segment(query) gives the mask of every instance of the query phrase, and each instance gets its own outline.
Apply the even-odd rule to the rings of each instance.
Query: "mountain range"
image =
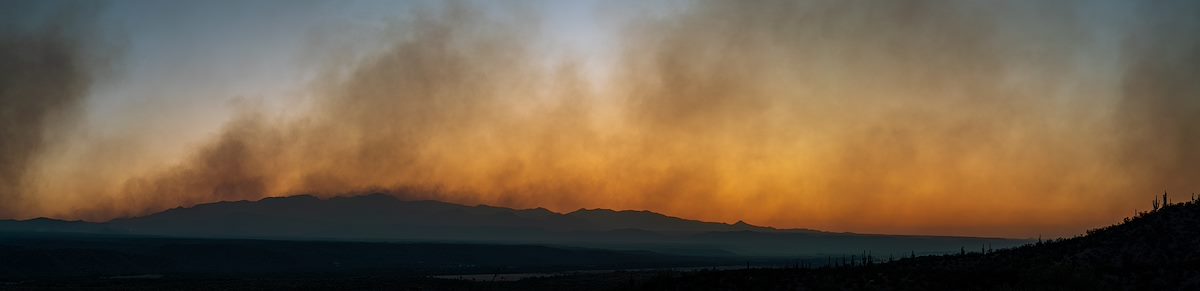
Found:
[[[853,260],[834,260],[835,265],[812,268],[762,268],[682,273],[678,276],[658,276],[635,288],[625,287],[621,280],[613,280],[606,289],[675,290],[1200,290],[1200,200],[1194,199],[1180,203],[1166,203],[1165,195],[1162,206],[1148,212],[1140,212],[1113,225],[1090,230],[1084,235],[1043,241],[1003,250],[963,250],[958,254],[908,257],[894,260],[890,257],[867,258],[859,257]],[[562,287],[559,282],[583,281],[576,277],[514,287],[513,290],[537,290],[539,285],[543,291]],[[565,289],[583,289],[571,285]]]
[[[603,209],[582,209],[568,213],[556,213],[543,208],[515,209],[482,205],[470,206],[430,200],[406,201],[387,194],[377,194],[323,199],[306,195],[247,201],[218,202],[173,209],[145,216],[119,219],[101,223],[56,220],[43,218],[20,221],[8,220],[0,221],[0,232],[73,233],[199,238],[397,242],[435,242],[557,245],[625,250],[645,250],[678,255],[776,257],[785,256],[801,256],[812,257],[869,252],[876,254],[932,254],[956,252],[963,248],[977,249],[982,246],[1002,248],[1026,244],[1028,240],[992,238],[856,234],[828,232],[805,229],[780,229],[751,225],[740,221],[733,224],[689,220],[647,211],[618,211]]]
[[[906,242],[918,247],[945,247],[951,244],[989,242],[983,238],[870,235],[757,227],[743,223],[727,224],[693,221],[641,211],[584,210],[562,214],[539,209],[523,210],[484,206],[467,206],[431,201],[403,201],[382,194],[369,196],[322,199],[305,196],[199,205],[136,218],[93,223],[40,219],[0,222],[0,289],[174,290],[179,289],[342,289],[497,290],[1076,290],[1198,290],[1200,278],[1200,200],[1168,204],[1078,236],[1030,243],[1011,248],[962,247],[935,255],[912,252],[899,255],[877,251],[885,244]],[[850,245],[840,253],[815,253],[810,246],[821,243]],[[647,249],[681,250],[691,246],[693,254],[672,254]],[[589,245],[625,246],[626,251],[585,246]],[[776,250],[745,251],[751,247]]]

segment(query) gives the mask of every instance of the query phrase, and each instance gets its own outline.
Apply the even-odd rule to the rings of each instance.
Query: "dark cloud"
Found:
[[[582,207],[640,208],[697,218],[845,230],[1003,235],[1072,231],[1126,213],[1126,203],[1152,187],[1196,187],[1197,99],[1197,9],[1187,1],[1143,4],[1129,15],[1133,25],[1113,24],[1103,32],[1131,36],[1127,45],[1113,47],[1123,59],[1112,67],[1091,62],[1105,57],[1104,42],[1091,36],[1092,25],[1109,24],[1088,14],[1090,2],[911,1],[697,1],[645,15],[624,6],[612,10],[632,14],[617,35],[615,59],[605,82],[591,82],[581,71],[582,60],[546,57],[539,11],[532,7],[483,8],[460,2],[414,9],[380,36],[384,49],[361,57],[333,56],[313,85],[309,109],[297,118],[280,118],[248,105],[220,133],[175,165],[127,180],[119,190],[99,195],[110,201],[72,211],[73,216],[99,220],[212,201],[307,193],[327,196],[381,190],[417,198],[569,210]],[[29,71],[2,80],[32,79],[82,85],[13,87],[47,91],[48,100],[4,96],[5,105],[46,108],[3,126],[22,142],[5,142],[2,182],[17,190],[30,160],[46,142],[41,134],[55,113],[78,103],[88,78],[79,67],[64,68],[33,62]],[[1109,80],[1089,74],[1096,70],[1124,72],[1120,93],[1094,87]],[[29,49],[24,54],[49,54],[53,49]],[[60,46],[68,57],[75,47],[66,42]]]
[[[1200,4],[1194,1],[1157,1],[1138,4],[1135,9],[1139,16],[1121,54],[1125,68],[1122,85],[1123,95],[1120,101],[1116,120],[1123,147],[1123,165],[1129,169],[1129,175],[1139,180],[1140,184],[1147,186],[1144,191],[1166,190],[1187,193],[1196,189],[1200,170],[1200,79],[1200,36],[1194,32],[1200,31]]]
[[[52,140],[50,133],[68,126],[80,112],[80,103],[89,90],[92,78],[80,39],[81,28],[94,17],[100,5],[84,5],[80,7],[60,7],[44,3],[25,1],[6,1],[0,9],[7,12],[0,13],[0,69],[0,120],[0,217],[9,217],[35,197],[29,197],[29,173],[36,160]]]

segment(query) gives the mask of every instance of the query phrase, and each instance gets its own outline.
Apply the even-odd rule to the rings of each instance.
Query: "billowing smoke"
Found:
[[[1158,1],[1138,4],[1134,9],[1147,17],[1138,19],[1121,55],[1125,68],[1122,85],[1122,94],[1116,119],[1123,144],[1122,162],[1129,174],[1150,188],[1159,187],[1165,190],[1196,190],[1200,174],[1200,81],[1200,37],[1195,32],[1200,30],[1200,5],[1194,1]]]
[[[28,1],[6,2],[0,14],[0,217],[13,217],[17,210],[29,206],[27,201],[36,200],[28,192],[32,177],[28,175],[48,145],[56,138],[53,133],[67,127],[79,113],[81,102],[92,82],[83,49],[78,41],[80,30],[97,11],[97,7],[73,7],[65,9]]]
[[[1196,189],[1198,111],[1196,5],[1185,1],[1144,4],[1131,11],[1118,3],[926,1],[816,1],[692,2],[644,13],[629,6],[610,7],[608,13],[629,15],[619,29],[602,82],[585,73],[580,59],[547,57],[539,11],[524,8],[484,9],[461,3],[418,10],[385,34],[386,49],[349,62],[335,57],[315,84],[305,115],[285,118],[248,106],[215,137],[175,165],[140,172],[96,194],[94,203],[45,210],[59,216],[102,220],[206,202],[308,193],[328,196],[383,190],[410,197],[567,211],[582,207],[648,209],[691,218],[856,231],[1005,235],[1076,232],[1126,215],[1155,191]],[[20,176],[23,166],[5,169],[4,179]],[[1119,42],[1093,35],[1120,35]]]

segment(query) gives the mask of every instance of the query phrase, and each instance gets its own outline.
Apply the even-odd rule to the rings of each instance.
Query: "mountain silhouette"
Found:
[[[1154,211],[1143,213],[1114,225],[1088,231],[1086,235],[1038,242],[1003,250],[974,249],[966,248],[959,254],[905,258],[885,263],[889,256],[876,256],[871,260],[860,256],[848,262],[834,259],[841,266],[803,269],[755,269],[691,273],[681,276],[660,276],[635,289],[656,290],[908,290],[1200,290],[1200,203],[1193,201],[1171,204]]]
[[[0,221],[0,231],[17,232],[60,232],[207,238],[333,240],[347,241],[415,241],[544,244],[656,251],[665,253],[708,256],[717,255],[780,256],[844,254],[871,251],[878,253],[944,253],[956,251],[962,247],[989,244],[999,248],[1024,244],[1027,240],[961,237],[874,235],[826,232],[804,229],[779,229],[751,225],[741,221],[731,224],[690,220],[647,211],[619,211],[604,209],[583,209],[563,214],[541,208],[517,209],[481,205],[469,206],[430,200],[405,201],[386,194],[378,194],[324,199],[306,195],[247,201],[219,202],[174,209],[141,217],[118,219],[103,223],[74,222],[39,219],[20,221]]]
[[[1018,240],[952,237],[875,235],[759,227],[742,222],[728,224],[687,220],[646,211],[580,210],[561,214],[539,208],[522,210],[488,206],[467,206],[435,201],[403,201],[386,194],[324,199],[306,196],[205,204],[145,216],[100,223],[38,219],[0,223],[0,283],[21,287],[99,287],[103,289],[179,289],[199,282],[237,288],[277,289],[299,286],[328,286],[339,289],[378,289],[387,286],[419,286],[424,289],[575,290],[641,289],[646,290],[965,290],[1196,290],[1200,284],[1200,207],[1196,201],[1172,204],[1072,238],[1029,241],[1011,248]],[[486,279],[505,274],[534,274],[526,280],[500,283]]]

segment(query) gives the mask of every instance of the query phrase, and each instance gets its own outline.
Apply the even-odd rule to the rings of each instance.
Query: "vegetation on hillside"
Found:
[[[771,290],[888,289],[1020,290],[1039,289],[1085,290],[1109,289],[1164,290],[1200,290],[1200,206],[1195,195],[1189,201],[1171,204],[1165,193],[1161,200],[1156,199],[1150,212],[1141,212],[1117,224],[1088,231],[1085,235],[1039,242],[1015,248],[990,252],[986,250],[947,255],[906,258],[879,264],[863,261],[852,265],[806,269],[756,269],[698,272],[658,277],[636,287],[653,290]]]

